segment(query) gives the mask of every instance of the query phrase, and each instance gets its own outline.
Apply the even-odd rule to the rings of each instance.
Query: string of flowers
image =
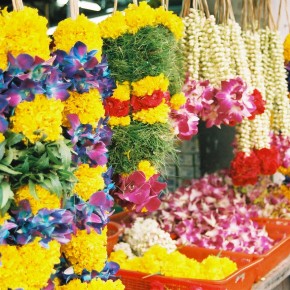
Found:
[[[6,212],[0,226],[1,277],[0,288],[13,288],[40,289],[52,286],[55,278],[61,286],[76,278],[81,282],[99,279],[107,280],[113,276],[118,269],[117,263],[107,263],[106,244],[106,226],[113,201],[108,192],[113,185],[110,176],[111,169],[106,168],[107,159],[106,148],[110,141],[111,133],[104,119],[104,111],[100,114],[91,110],[91,106],[102,107],[102,98],[111,95],[114,84],[108,72],[108,66],[104,57],[100,63],[95,56],[96,51],[88,51],[85,43],[77,42],[78,36],[76,31],[74,44],[68,51],[56,50],[51,59],[43,60],[36,53],[15,55],[7,54],[8,66],[1,74],[1,91],[0,89],[2,120],[1,125],[1,159],[0,163],[1,179],[6,181],[1,183],[1,215]],[[35,9],[25,8],[19,13],[30,19],[30,25],[41,18]],[[4,12],[0,22],[9,23],[12,14]],[[41,269],[42,274],[36,279],[32,272],[37,268]],[[120,281],[113,284],[116,289],[125,289]],[[79,105],[88,104],[85,111],[79,110]],[[6,34],[5,42],[9,42],[10,35],[15,35],[9,30],[9,38]],[[89,252],[84,251],[86,243],[91,246]],[[15,264],[7,263],[7,256],[13,260]],[[20,274],[14,279],[15,270],[14,265]],[[76,261],[77,253],[85,257]],[[97,179],[91,185],[91,175]],[[72,264],[73,270],[65,272]],[[81,198],[71,193],[80,194]],[[80,260],[88,263],[79,264]],[[67,266],[68,259],[71,264]]]
[[[117,83],[117,87],[111,96],[104,101],[105,113],[109,118],[109,123],[113,132],[112,143],[109,147],[109,163],[114,169],[114,179],[116,187],[112,194],[117,202],[124,207],[138,211],[147,210],[152,211],[157,209],[160,205],[159,194],[167,185],[159,181],[160,172],[164,176],[165,162],[175,154],[175,137],[170,125],[169,114],[172,109],[177,110],[185,101],[184,95],[180,93],[182,84],[182,73],[181,56],[179,44],[183,31],[183,24],[179,17],[161,7],[153,9],[145,2],[140,2],[139,6],[131,3],[122,13],[118,11],[99,24],[100,29],[104,44],[103,49],[108,58],[110,70]]]
[[[245,48],[242,41],[241,33],[241,29],[237,23],[229,19],[224,23],[217,25],[214,16],[205,17],[204,13],[197,9],[191,8],[188,16],[184,18],[185,26],[185,36],[183,39],[184,56],[189,63],[195,63],[195,70],[191,65],[183,90],[187,98],[186,104],[182,106],[176,118],[178,121],[175,125],[177,132],[180,131],[178,136],[182,139],[190,139],[197,131],[198,117],[202,120],[206,122],[206,127],[219,126],[222,124],[233,126],[248,118],[254,119],[256,115],[261,114],[265,105],[261,98],[249,85],[250,73],[247,62]],[[193,27],[200,31],[196,36]]]

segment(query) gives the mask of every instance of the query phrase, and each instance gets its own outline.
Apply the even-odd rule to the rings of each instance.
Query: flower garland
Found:
[[[0,21],[1,25],[0,40],[1,47],[0,58],[0,68],[4,70],[7,68],[8,62],[7,56],[8,52],[15,56],[24,53],[31,55],[34,57],[37,56],[43,59],[47,60],[50,54],[49,47],[50,40],[47,34],[47,19],[38,15],[37,9],[26,7],[22,10],[9,12],[5,9],[0,11]],[[32,23],[31,19],[35,20]]]
[[[225,278],[237,270],[237,264],[226,257],[209,256],[200,262],[194,259],[189,258],[177,251],[170,253],[168,253],[166,249],[158,245],[154,245],[147,250],[142,257],[127,258],[125,253],[121,250],[111,253],[111,259],[117,260],[121,267],[121,269],[132,270],[138,269],[138,271],[145,273],[154,274],[158,273],[159,274],[170,277],[215,280],[220,280]]]
[[[109,147],[109,163],[114,169],[114,179],[116,187],[113,193],[118,203],[137,211],[147,210],[151,211],[156,209],[160,204],[158,198],[159,192],[165,188],[165,184],[158,181],[159,174],[164,168],[165,160],[174,154],[175,149],[174,144],[175,137],[170,126],[169,114],[173,107],[176,111],[186,100],[181,92],[182,74],[181,55],[178,42],[181,38],[183,31],[183,25],[180,18],[162,7],[155,9],[151,8],[146,2],[140,2],[139,6],[131,3],[123,13],[117,12],[99,24],[104,43],[103,51],[108,57],[111,72],[117,83],[117,87],[110,98],[105,99],[105,112],[113,131],[112,143]],[[140,165],[143,161],[148,162],[146,167]],[[152,168],[149,174],[148,167]]]
[[[260,96],[255,93],[249,85],[250,73],[248,66],[245,47],[243,44],[240,25],[230,19],[225,23],[216,26],[214,16],[205,17],[204,13],[197,9],[191,8],[188,15],[184,19],[186,29],[183,43],[184,55],[189,64],[187,72],[188,76],[184,85],[183,90],[187,98],[186,105],[182,106],[179,112],[174,112],[174,120],[175,130],[178,134],[179,138],[187,140],[197,133],[197,124],[198,118],[206,122],[206,127],[217,126],[223,124],[233,126],[240,123],[244,119],[253,118],[263,112],[264,103]]]
[[[2,288],[14,288],[41,289],[57,277],[61,286],[73,279],[78,279],[82,282],[100,278],[107,281],[117,272],[118,266],[113,263],[107,263],[106,244],[106,226],[113,200],[108,191],[113,187],[110,177],[111,169],[105,166],[107,162],[106,147],[110,142],[112,134],[103,117],[105,112],[101,101],[112,94],[112,90],[115,86],[108,71],[108,67],[105,57],[99,62],[96,56],[96,50],[88,51],[86,45],[78,41],[76,33],[73,41],[72,32],[69,36],[72,43],[63,50],[55,50],[51,59],[42,60],[37,53],[32,52],[33,57],[27,54],[8,54],[8,68],[4,71],[0,71],[1,124],[0,163],[1,179],[6,181],[1,183],[1,214],[0,241],[2,270],[4,269],[5,284]],[[9,274],[16,272],[12,263],[7,262],[6,253],[8,248],[25,252],[31,256],[21,263],[27,267],[17,266],[19,274],[16,280]],[[85,257],[80,259],[85,262],[99,255],[100,261],[97,269],[92,268],[92,264],[75,266],[75,271],[66,276],[68,259],[73,261],[77,253],[70,254],[80,246],[83,250],[76,252]],[[42,247],[52,243],[57,245],[57,257],[51,251],[44,248],[37,252],[39,265],[32,261],[31,246],[36,250],[35,243],[39,241]],[[10,16],[18,13],[14,12],[8,13],[2,12],[0,22],[10,23]],[[98,40],[93,45],[101,45],[103,41],[94,34],[97,30],[92,29],[91,37]],[[84,239],[89,243],[89,237],[94,237],[93,246],[83,248]],[[42,274],[37,280],[32,273],[36,268],[41,269]],[[97,176],[94,184],[89,184],[91,175]],[[84,26],[88,25],[83,16],[78,19]],[[79,193],[85,200],[75,195],[71,196],[72,192]],[[122,283],[116,283],[118,289],[124,289]],[[2,216],[7,210],[10,215],[6,214],[2,225]],[[86,105],[85,110],[77,110],[82,105]],[[32,13],[30,23],[35,20]],[[61,46],[59,38],[56,43]],[[101,242],[95,243],[97,237]],[[85,185],[87,192],[82,191]],[[49,42],[45,45],[48,50]],[[91,107],[98,106],[99,110]],[[19,15],[25,13],[20,10]]]

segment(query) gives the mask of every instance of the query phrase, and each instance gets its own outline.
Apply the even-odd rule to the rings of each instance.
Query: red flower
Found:
[[[121,101],[118,99],[117,99],[110,97],[105,100],[104,103],[105,112],[106,116],[110,116],[123,117],[128,115],[129,113],[129,105],[130,101],[129,100],[125,101]]]
[[[258,115],[264,113],[265,109],[266,102],[267,101],[263,100],[261,93],[256,89],[255,88],[252,94],[252,95],[254,99],[254,105],[256,106],[256,110],[252,112],[250,117],[248,117],[249,120],[253,120],[257,114]]]
[[[243,186],[249,184],[255,184],[258,180],[258,176],[260,173],[260,161],[257,157],[253,152],[248,156],[243,152],[238,152],[235,157],[233,161],[231,162],[230,175],[232,179],[234,185],[241,186]]]
[[[260,162],[260,168],[261,174],[266,175],[273,175],[277,170],[280,165],[280,162],[279,153],[276,147],[272,147],[271,149],[263,148],[259,150],[254,150],[254,152],[259,160]]]
[[[131,105],[133,109],[133,112],[135,112],[139,111],[143,109],[147,110],[147,109],[156,107],[161,104],[163,99],[165,99],[167,103],[168,101],[169,103],[170,96],[169,92],[164,92],[160,90],[155,90],[152,95],[147,95],[140,97],[132,96],[131,99]]]

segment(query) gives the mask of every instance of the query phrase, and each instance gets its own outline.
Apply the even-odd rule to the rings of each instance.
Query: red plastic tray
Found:
[[[256,268],[256,282],[258,281],[268,273],[274,268],[283,260],[289,256],[290,252],[290,227],[283,225],[276,225],[271,222],[267,221],[264,225],[266,226],[266,229],[270,237],[275,240],[275,244],[269,251],[264,254],[258,255],[254,255],[257,259],[261,259],[259,263]],[[263,223],[259,222],[262,226]]]
[[[236,290],[246,290],[251,289],[256,277],[255,267],[262,261],[253,255],[246,255],[242,253],[238,253],[223,251],[201,248],[193,246],[185,246],[179,249],[179,251],[189,257],[201,261],[209,255],[216,255],[218,254],[223,257],[227,257],[236,262],[239,269],[223,280],[208,280],[190,279],[167,277],[157,275],[153,276],[144,273],[124,270],[119,270],[117,274],[121,279],[124,285],[126,290],[170,290],[223,290],[227,289]]]
[[[259,224],[270,224],[280,226],[289,226],[290,228],[290,219],[276,218],[272,218],[256,217],[258,218],[253,218],[251,219]]]

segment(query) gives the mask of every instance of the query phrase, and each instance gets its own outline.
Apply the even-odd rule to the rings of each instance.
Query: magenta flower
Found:
[[[136,171],[126,177],[118,176],[118,179],[116,183],[116,188],[113,193],[132,207],[136,212],[140,212],[144,208],[149,211],[154,211],[158,209],[161,203],[158,197],[159,193],[166,187],[166,183],[162,183],[158,181],[159,174],[154,175],[146,181],[145,174],[141,171]]]

